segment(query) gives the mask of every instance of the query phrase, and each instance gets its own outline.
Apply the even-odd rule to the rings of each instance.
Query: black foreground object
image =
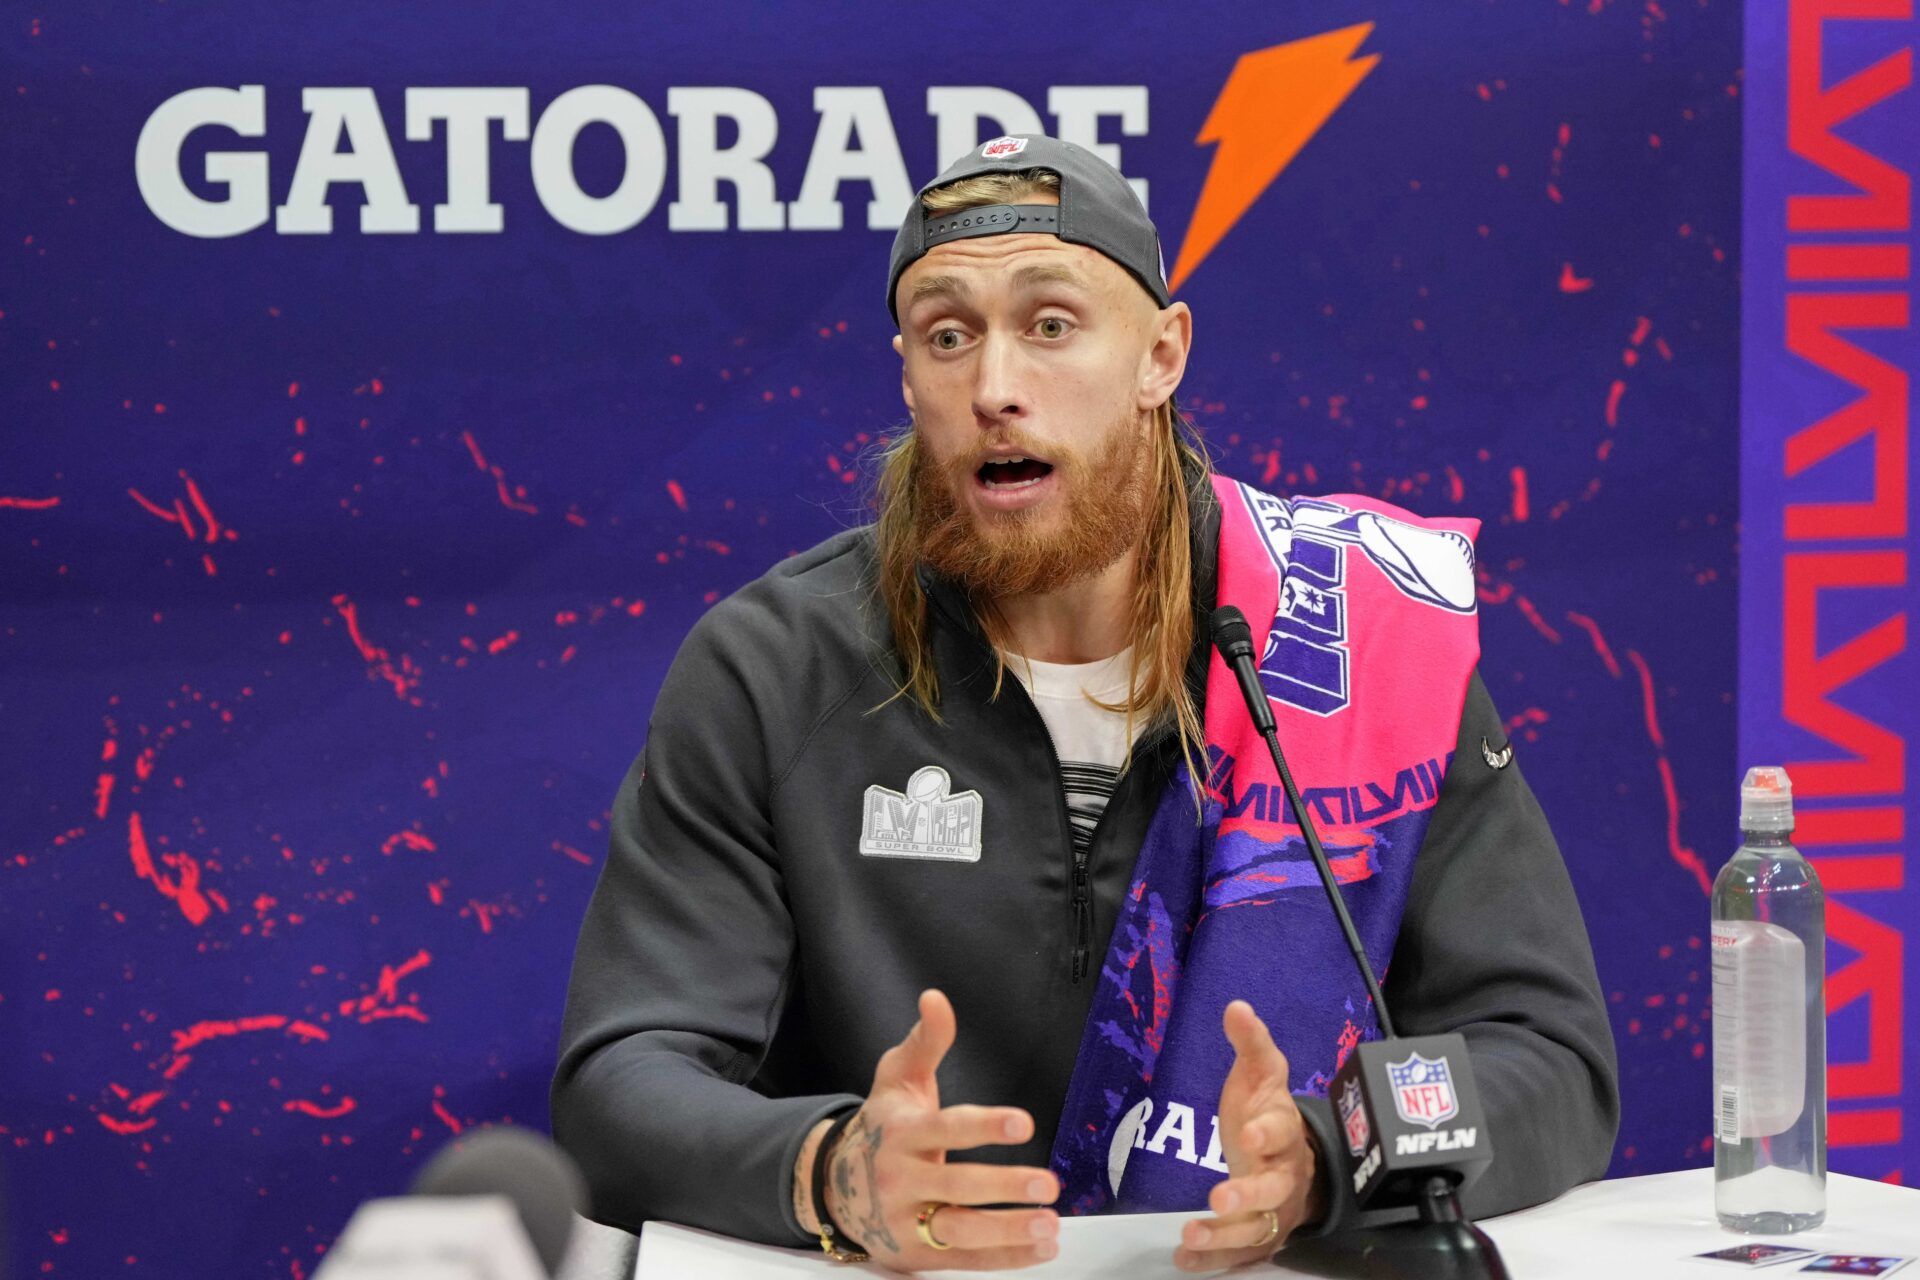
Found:
[[[1391,1226],[1366,1227],[1289,1245],[1282,1256],[1289,1268],[1335,1280],[1510,1280],[1510,1275],[1492,1240],[1479,1227],[1461,1217],[1453,1187],[1445,1175],[1433,1175],[1421,1199],[1420,1220]]]
[[[571,1238],[575,1213],[584,1211],[587,1201],[585,1180],[571,1159],[546,1137],[521,1129],[503,1125],[470,1133],[436,1154],[421,1171],[408,1193],[417,1196],[503,1195],[511,1200],[547,1275],[557,1274]]]

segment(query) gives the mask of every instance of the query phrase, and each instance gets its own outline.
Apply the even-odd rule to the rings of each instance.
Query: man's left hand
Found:
[[[1323,1211],[1318,1152],[1289,1089],[1289,1064],[1262,1020],[1245,1000],[1234,1000],[1223,1013],[1223,1027],[1236,1055],[1225,1081],[1216,1114],[1229,1176],[1212,1188],[1208,1204],[1216,1216],[1187,1221],[1174,1261],[1184,1271],[1216,1270],[1271,1257],[1296,1227],[1318,1219]]]

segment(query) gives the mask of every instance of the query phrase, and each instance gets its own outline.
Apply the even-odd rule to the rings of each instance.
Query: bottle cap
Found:
[[[1748,770],[1741,785],[1740,826],[1742,830],[1773,831],[1790,831],[1794,828],[1790,778],[1782,766],[1755,766]]]

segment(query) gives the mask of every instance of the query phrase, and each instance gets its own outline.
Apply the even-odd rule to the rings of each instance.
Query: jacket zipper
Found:
[[[1015,683],[1032,715],[1041,728],[1053,767],[1052,780],[1057,812],[1065,835],[1070,864],[1070,903],[1075,913],[1074,945],[1072,950],[1071,981],[1077,985],[1089,967],[1092,926],[1092,913],[1088,861],[1093,843],[1112,803],[1112,797],[1097,819],[1084,854],[1074,845],[1072,820],[1065,798],[1062,766],[1051,732],[1024,684],[1015,676]]]
[[[1072,982],[1077,985],[1090,969],[1093,917],[1088,860],[1109,812],[1119,798],[1119,781],[1089,834],[1086,855],[1074,847],[1072,818],[1066,803],[1062,766],[1051,732],[1023,682],[1015,675],[1014,680],[1022,700],[1041,729],[1053,767],[1052,788],[1070,862],[1070,904],[1075,914],[1074,939],[1070,972]],[[990,658],[994,656],[992,646],[978,636],[973,636],[975,644]],[[936,599],[934,605],[951,618],[951,611]],[[1144,746],[1145,742],[1135,742],[1135,751]]]

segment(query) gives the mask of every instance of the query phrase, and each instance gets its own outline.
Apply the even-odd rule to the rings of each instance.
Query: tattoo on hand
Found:
[[[843,1158],[838,1158],[835,1162],[833,1185],[843,1205],[851,1200],[853,1192],[849,1162]],[[836,1150],[833,1155],[838,1157],[840,1153]]]
[[[879,1245],[896,1254],[901,1248],[884,1222],[876,1191],[876,1156],[883,1137],[883,1126],[869,1124],[865,1117],[858,1117],[848,1125],[834,1151],[835,1185],[853,1220],[849,1225],[870,1253]],[[864,1206],[856,1206],[851,1165],[855,1158],[862,1159],[864,1167]]]

